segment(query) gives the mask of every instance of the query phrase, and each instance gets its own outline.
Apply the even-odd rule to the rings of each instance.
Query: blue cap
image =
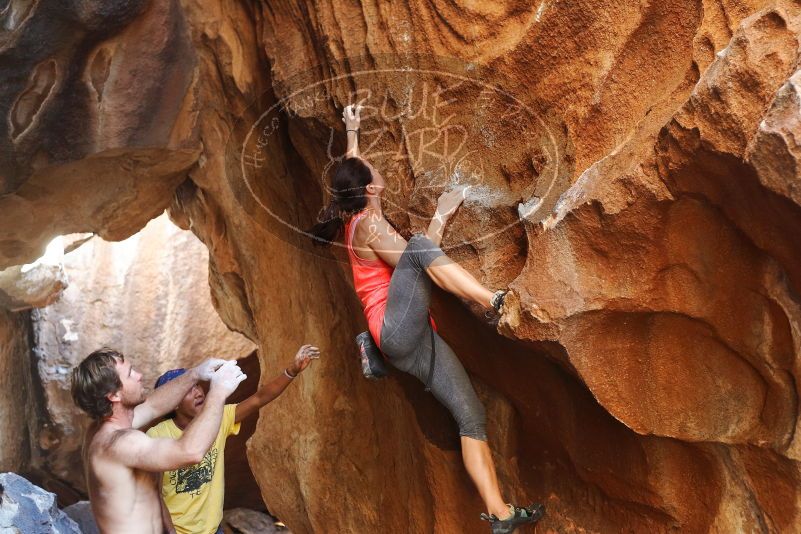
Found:
[[[187,370],[184,368],[170,370],[161,375],[156,381],[155,388],[157,388],[184,374]]]

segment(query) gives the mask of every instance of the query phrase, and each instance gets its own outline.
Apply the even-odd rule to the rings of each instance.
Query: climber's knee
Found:
[[[424,234],[419,233],[412,236],[409,240],[403,255],[408,257],[411,264],[421,271],[426,270],[431,263],[437,258],[444,255],[441,249],[436,245]]]
[[[480,441],[488,441],[485,425],[471,425],[471,426],[460,429],[460,436],[467,437]]]
[[[468,437],[474,439],[482,441],[487,441],[486,428],[486,413],[483,404],[477,402],[458,420],[460,436]]]

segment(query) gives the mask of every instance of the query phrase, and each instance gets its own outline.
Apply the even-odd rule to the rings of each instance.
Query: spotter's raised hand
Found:
[[[316,346],[308,345],[303,345],[297,352],[292,362],[289,367],[290,372],[294,375],[296,375],[306,369],[314,359],[319,359],[320,355],[320,350]]]

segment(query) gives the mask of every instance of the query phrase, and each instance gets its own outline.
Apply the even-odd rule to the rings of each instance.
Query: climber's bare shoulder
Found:
[[[397,264],[407,244],[405,240],[381,214],[368,210],[367,215],[358,221],[355,229],[353,243],[358,256],[363,259],[372,260],[380,259],[392,266]]]
[[[91,425],[87,432],[83,450],[91,506],[101,533],[128,534],[140,533],[153,534],[162,532],[160,505],[154,477],[152,473],[131,467],[122,459],[130,447],[130,441],[142,439],[143,434],[139,430],[117,428],[107,423]]]

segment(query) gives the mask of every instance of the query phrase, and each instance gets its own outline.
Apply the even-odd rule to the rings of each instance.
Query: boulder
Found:
[[[507,499],[549,505],[543,528],[558,532],[603,531],[788,532],[801,530],[798,413],[800,294],[797,90],[801,8],[793,0],[704,2],[473,2],[388,4],[279,1],[249,6],[201,0],[127,3],[111,10],[75,7],[68,24],[42,3],[14,3],[4,16],[8,38],[0,99],[11,116],[1,124],[0,267],[33,261],[53,235],[90,230],[110,239],[125,239],[168,206],[171,218],[206,244],[212,303],[226,325],[257,343],[262,377],[272,376],[301,343],[319,344],[324,356],[261,416],[247,452],[266,505],[296,532],[483,532],[482,505],[463,468],[452,419],[418,382],[399,373],[378,384],[362,379],[352,340],[365,326],[342,248],[316,249],[305,234],[329,198],[326,181],[343,153],[342,107],[365,100],[361,149],[387,180],[385,215],[405,237],[424,227],[442,190],[460,183],[474,188],[447,228],[442,247],[488,287],[512,289],[498,324],[457,299],[436,292],[432,307],[441,333],[461,357],[488,409],[490,439]],[[51,405],[65,406],[63,372],[77,361],[48,348],[40,366]],[[53,347],[82,343],[88,332],[65,314],[38,323]],[[148,290],[90,323],[111,340],[110,330],[130,332],[116,318],[150,296]],[[78,423],[56,416],[52,442],[77,433]],[[117,259],[83,263],[118,276]],[[172,302],[190,307],[194,293],[186,288]]]
[[[65,513],[79,526],[80,530],[83,534],[100,534],[95,521],[93,513],[91,509],[91,505],[89,501],[80,501],[64,508],[63,511]]]
[[[57,508],[55,495],[45,491],[29,482],[24,478],[11,472],[0,474],[0,531],[5,532],[18,532],[28,534],[82,534],[77,524],[66,514]]]

